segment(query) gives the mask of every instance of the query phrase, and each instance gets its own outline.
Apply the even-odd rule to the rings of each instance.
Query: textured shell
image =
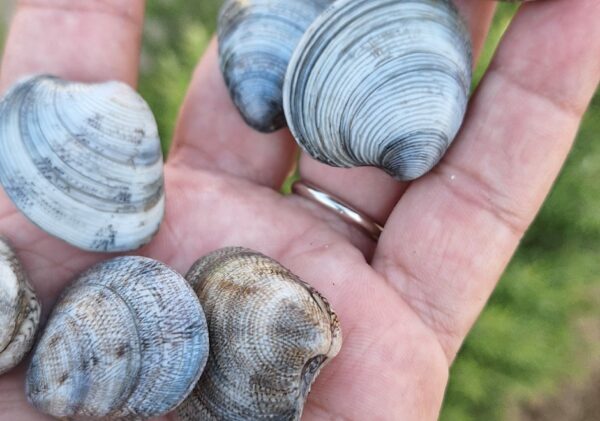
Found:
[[[462,124],[467,104],[471,80],[471,46],[469,34],[452,3],[446,0],[339,0],[322,14],[310,27],[300,42],[288,67],[284,89],[284,106],[288,124],[297,141],[312,157],[330,165],[343,167],[370,166],[380,167],[398,179],[415,179],[430,170],[442,157]]]
[[[252,127],[263,132],[271,132],[286,126],[282,103],[282,89],[285,72],[293,51],[304,32],[319,14],[323,10],[330,4],[333,0],[226,0],[221,9],[218,25],[219,53],[222,73],[233,100],[246,122]]]
[[[38,409],[55,417],[66,417],[78,419],[143,419],[163,415],[176,407],[190,392],[200,376],[208,355],[208,335],[205,318],[198,299],[183,277],[161,263],[142,257],[120,257],[97,265],[81,275],[65,293],[56,307],[36,348],[26,381],[28,399]]]
[[[327,302],[319,293],[272,259],[247,249],[230,248],[215,252],[200,260],[193,266],[187,276],[197,293],[206,313],[211,341],[211,350],[206,369],[194,391],[178,410],[179,418],[185,420],[295,420],[300,418],[306,397],[322,366],[337,354],[341,346],[341,334],[337,317]]]
[[[47,232],[84,250],[112,252],[135,249],[148,242],[158,229],[164,213],[163,170],[162,154],[155,120],[148,106],[140,96],[123,82],[110,82],[99,84],[85,84],[68,82],[49,76],[37,76],[20,82],[10,90],[0,104],[0,181],[8,195],[19,209],[33,222]]]
[[[17,365],[30,350],[33,344],[39,323],[41,308],[38,300],[16,255],[6,240],[0,237],[0,374],[5,373]]]

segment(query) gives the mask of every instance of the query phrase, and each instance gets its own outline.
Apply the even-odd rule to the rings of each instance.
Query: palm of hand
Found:
[[[442,349],[432,333],[373,269],[367,263],[361,253],[343,236],[337,233],[294,199],[283,198],[275,191],[231,177],[166,165],[166,188],[169,195],[166,217],[159,235],[140,253],[164,262],[184,273],[199,256],[219,247],[239,244],[256,248],[282,261],[295,272],[312,281],[314,286],[332,299],[332,304],[342,319],[344,333],[349,344],[325,371],[315,387],[305,411],[306,417],[316,419],[333,417],[350,418],[392,415],[382,401],[387,388],[410,390],[413,380],[431,378],[440,380],[418,392],[428,399],[429,417],[433,417],[442,395],[447,365]],[[92,263],[106,257],[82,252],[46,235],[23,218],[6,198],[1,199],[0,230],[13,238],[25,239],[20,244],[20,252],[42,297],[55,297],[66,282]],[[19,370],[0,381],[3,402],[0,406],[5,417],[26,411],[34,419],[40,418],[30,410],[24,400],[23,371]],[[52,306],[47,298],[45,308]],[[398,374],[386,379],[393,372]]]
[[[385,220],[396,205],[378,246],[328,212],[298,197],[282,197],[276,190],[290,167],[294,152],[286,134],[275,134],[280,139],[267,139],[245,128],[230,105],[216,67],[214,45],[199,67],[183,109],[171,155],[165,169],[167,208],[165,220],[157,237],[139,253],[162,261],[184,273],[199,256],[219,247],[237,245],[253,248],[277,259],[324,294],[340,317],[345,343],[338,357],[325,369],[314,386],[305,409],[305,419],[435,419],[441,403],[451,361],[551,184],[569,147],[580,116],[596,86],[600,72],[600,54],[590,54],[589,48],[600,53],[600,31],[593,22],[600,16],[600,7],[592,0],[581,0],[577,8],[568,8],[566,1],[530,6],[519,17],[506,44],[515,44],[535,15],[545,13],[548,21],[513,60],[501,49],[495,67],[472,102],[470,114],[458,142],[435,172],[407,188],[392,182],[373,170],[332,170],[303,158],[301,169],[304,176],[336,186],[346,183],[356,189],[345,196]],[[99,2],[88,10],[67,9],[68,0],[42,2],[47,7],[23,6],[14,22],[3,67],[2,88],[22,74],[43,71],[87,79],[117,77],[134,82],[136,42],[125,41],[139,35],[139,25],[121,25],[125,13],[129,22],[141,19],[142,2],[128,8],[117,1]],[[84,253],[44,234],[20,215],[4,195],[0,199],[0,232],[13,239],[47,311],[65,284],[83,269],[107,256]],[[16,46],[36,52],[54,36],[30,29],[34,20],[52,23],[82,39],[81,30],[98,44],[103,36],[83,26],[83,20],[108,19],[100,32],[107,33],[106,24],[123,33],[123,44],[114,58],[126,62],[120,70],[102,68],[98,58],[75,56],[86,65],[68,67],[73,51],[59,52],[53,62],[25,61]],[[570,46],[554,53],[564,75],[578,73],[584,88],[571,95],[568,84],[550,70],[524,83],[512,77],[537,61],[523,59],[531,50],[546,46],[560,16],[564,38],[571,39]],[[36,420],[44,418],[27,405],[23,390],[23,366],[0,379],[0,419]],[[459,2],[470,21],[476,44],[480,44],[491,15],[492,4]],[[540,123],[493,132],[488,128],[507,126],[524,110],[510,110],[517,103]],[[547,162],[533,164],[526,159],[544,144]],[[577,26],[589,21],[587,41],[576,39]],[[505,105],[502,114],[486,106],[492,100]],[[79,15],[79,25],[57,16]],[[511,140],[528,136],[528,146]],[[101,69],[89,70],[94,59]],[[370,198],[380,203],[371,209]]]

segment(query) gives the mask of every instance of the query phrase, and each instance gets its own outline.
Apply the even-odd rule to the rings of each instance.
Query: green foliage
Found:
[[[6,35],[6,31],[4,22],[0,21],[0,45],[4,46]]]
[[[443,421],[502,420],[507,418],[506,409],[515,404],[556,390],[559,381],[582,370],[586,348],[573,321],[590,313],[600,317],[600,306],[590,298],[591,287],[600,281],[600,185],[600,142],[594,142],[600,130],[600,95],[597,95],[588,113],[572,153],[558,181],[539,216],[525,238],[489,304],[467,340],[453,367],[442,416]],[[144,37],[140,90],[155,112],[166,152],[170,143],[178,111],[194,68],[214,30],[219,0],[154,0],[149,2]],[[475,74],[476,83],[481,79],[497,45],[517,6],[502,4]],[[0,7],[0,42],[4,37],[2,11]],[[540,151],[538,159],[544,159],[544,152]]]
[[[474,85],[478,84],[483,76],[493,57],[496,47],[509,24],[518,7],[516,4],[503,4],[498,7],[493,24],[490,29],[485,45],[481,53],[478,64],[473,76],[474,81]]]
[[[149,2],[146,18],[142,56],[142,64],[139,89],[154,111],[156,116],[163,145],[163,150],[166,155],[170,146],[180,105],[183,100],[194,69],[209,40],[210,34],[214,31],[215,21],[214,16],[218,7],[217,1],[192,2],[183,0],[162,0]]]
[[[3,15],[3,11],[0,7],[0,52],[4,51],[3,50],[3,48],[6,38],[7,34],[6,21],[6,16]]]

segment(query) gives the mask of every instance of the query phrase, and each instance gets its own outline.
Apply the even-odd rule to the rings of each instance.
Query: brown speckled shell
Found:
[[[261,254],[242,248],[227,248],[213,253],[199,260],[187,274],[187,278],[194,288],[205,310],[211,341],[209,358],[206,369],[194,391],[178,410],[180,420],[296,420],[300,418],[307,395],[322,366],[337,354],[341,346],[341,333],[337,317],[326,300],[315,290],[277,262]]]

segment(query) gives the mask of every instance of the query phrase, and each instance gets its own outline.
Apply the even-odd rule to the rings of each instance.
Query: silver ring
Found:
[[[340,199],[334,196],[324,192],[314,185],[298,180],[292,185],[292,192],[297,195],[313,201],[334,212],[343,220],[349,224],[359,228],[374,240],[378,240],[384,228],[365,214],[352,207]]]

